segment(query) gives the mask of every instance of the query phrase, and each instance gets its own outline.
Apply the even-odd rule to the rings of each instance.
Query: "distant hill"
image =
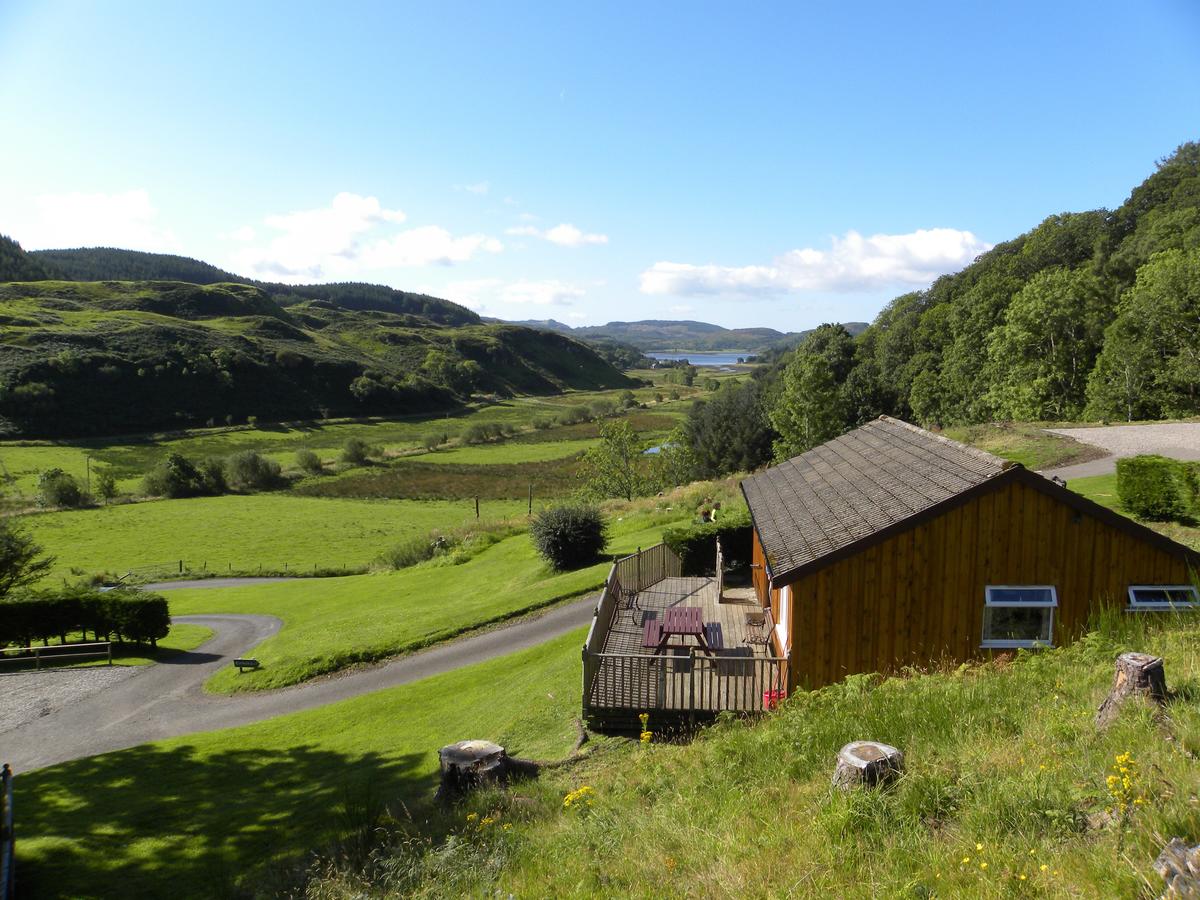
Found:
[[[566,389],[608,389],[635,384],[592,349],[566,336],[517,326],[478,323],[448,325],[419,315],[375,309],[349,309],[329,299],[296,299],[285,306],[264,288],[242,284],[198,284],[175,281],[42,281],[0,284],[0,433],[10,436],[57,437],[138,432],[258,418],[267,421],[354,415],[391,415],[453,410],[475,395],[549,394]]]
[[[239,283],[258,287],[272,296],[280,305],[289,306],[311,300],[325,300],[345,309],[374,310],[417,315],[442,324],[459,325],[481,322],[476,313],[458,304],[431,296],[397,290],[386,286],[362,283],[295,285],[258,281],[225,271],[205,262],[183,256],[107,248],[81,248],[34,251],[25,254],[34,261],[42,264],[57,277],[77,281],[172,281],[196,284]],[[37,280],[37,278],[15,278],[1,280]]]
[[[14,240],[0,234],[0,282],[11,281],[35,281],[64,276],[49,263],[34,257]]]
[[[630,322],[615,321],[601,326],[572,327],[552,319],[548,320],[526,320],[515,324],[568,334],[574,337],[591,341],[614,341],[632,346],[643,351],[689,351],[745,350],[752,352],[766,349],[796,346],[810,331],[783,332],[767,327],[729,329],[709,323],[689,320],[645,320]],[[868,328],[866,322],[850,322],[843,325],[853,336]]]

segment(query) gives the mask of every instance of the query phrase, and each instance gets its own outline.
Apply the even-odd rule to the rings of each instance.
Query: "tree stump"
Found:
[[[436,795],[439,800],[448,801],[454,800],[485,783],[505,783],[512,777],[535,777],[542,765],[535,761],[509,756],[504,748],[490,741],[478,740],[466,740],[442,747],[439,751],[440,785]]]
[[[1131,697],[1139,698],[1160,705],[1165,702],[1167,695],[1164,666],[1162,658],[1140,653],[1124,653],[1116,658],[1113,687],[1097,711],[1095,723],[1098,728],[1104,728],[1115,719],[1122,704]]]
[[[904,763],[903,753],[897,748],[881,743],[869,741],[856,741],[843,746],[837,756],[837,763],[832,781],[835,786],[847,791],[859,785],[870,787],[882,786],[891,781],[903,771]]]
[[[1154,867],[1167,884],[1161,898],[1200,898],[1200,845],[1190,846],[1178,837],[1171,839],[1154,862]]]

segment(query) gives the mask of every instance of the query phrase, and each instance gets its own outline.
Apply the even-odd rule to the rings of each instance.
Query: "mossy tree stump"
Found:
[[[858,786],[872,787],[883,786],[896,778],[904,769],[904,756],[900,750],[887,744],[870,741],[855,741],[843,746],[837,756],[837,764],[832,778],[833,785],[846,791]]]
[[[1131,652],[1122,654],[1116,658],[1113,686],[1096,713],[1095,723],[1098,728],[1104,728],[1116,718],[1122,705],[1132,697],[1160,705],[1168,698],[1163,658],[1147,654]]]

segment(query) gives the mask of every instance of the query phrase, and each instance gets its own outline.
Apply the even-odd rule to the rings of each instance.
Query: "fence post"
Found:
[[[532,514],[533,488],[532,482],[529,486],[528,499],[528,515],[531,516]]]
[[[108,666],[113,666],[112,647],[112,643],[110,640],[107,644],[107,652]]]
[[[479,497],[475,496],[474,500],[475,504],[475,517],[477,520],[480,516],[480,504]]]
[[[179,574],[182,574],[184,570],[184,565],[182,560],[179,560],[178,566],[178,570]]]
[[[35,659],[35,668],[40,670],[40,648],[36,647],[32,647]]]
[[[642,579],[642,557],[640,545],[637,549],[636,561],[637,560],[637,580],[636,590],[640,592],[643,588]]]

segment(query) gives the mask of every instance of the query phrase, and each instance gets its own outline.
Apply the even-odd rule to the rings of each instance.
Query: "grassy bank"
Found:
[[[188,568],[199,571],[206,562],[208,572],[256,572],[260,565],[265,571],[329,569],[364,567],[381,551],[406,536],[474,521],[473,501],[373,501],[353,499],[319,499],[272,493],[243,496],[208,497],[122,505],[95,509],[37,514],[23,520],[35,539],[57,558],[56,573],[107,571],[122,574],[132,568],[154,565],[169,570],[183,560]],[[518,501],[496,501],[485,504],[481,514],[491,520],[522,514],[526,508]]]
[[[487,737],[526,757],[549,759],[565,756],[574,742],[582,631],[517,654],[412,684],[246,727],[165,741],[18,776],[14,795],[22,830],[17,852],[23,894],[44,898],[210,898],[234,895],[233,882],[268,867],[277,857],[291,857],[384,821],[406,820],[410,811],[419,827],[439,827],[428,804],[436,784],[437,747],[465,738]]]
[[[947,437],[972,445],[1006,459],[1013,460],[1032,470],[1055,468],[1100,458],[1108,454],[1100,448],[1043,430],[1046,425],[1035,423],[986,423],[978,425],[947,427],[944,432]]]
[[[693,897],[833,897],[1104,898],[1157,896],[1163,883],[1150,866],[1167,837],[1200,838],[1200,773],[1193,755],[1200,750],[1200,661],[1194,651],[1200,628],[1195,618],[1153,619],[1117,613],[1071,648],[1021,654],[1014,660],[888,680],[867,676],[793,699],[756,726],[730,719],[689,744],[632,744],[508,794],[483,795],[464,810],[454,837],[431,844],[387,838],[372,864],[322,878],[305,896],[317,898],[428,896],[655,896],[663,889]],[[1114,654],[1130,648],[1164,655],[1172,696],[1162,720],[1134,703],[1107,732],[1096,732],[1093,712],[1111,683]],[[888,742],[906,751],[907,773],[889,790],[843,794],[829,785],[836,752],[845,742],[863,737]],[[1107,778],[1130,776],[1124,813]],[[586,784],[590,800],[564,805],[564,796]]]

